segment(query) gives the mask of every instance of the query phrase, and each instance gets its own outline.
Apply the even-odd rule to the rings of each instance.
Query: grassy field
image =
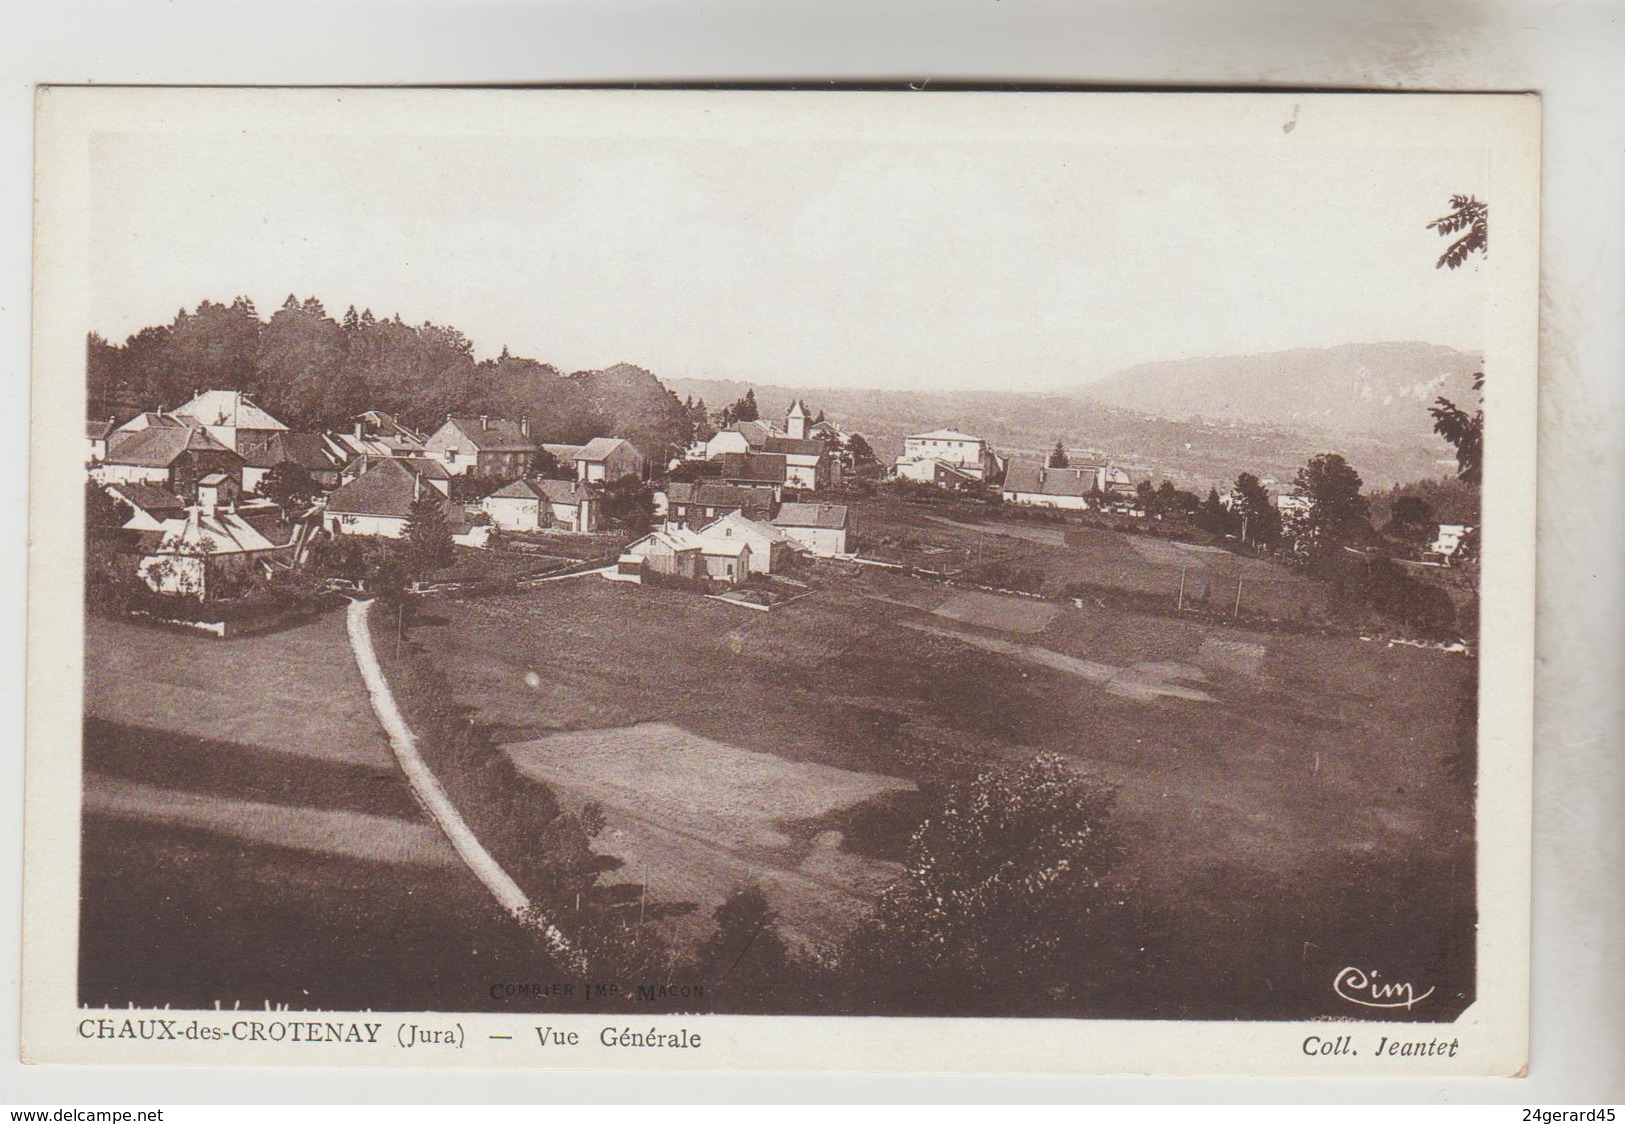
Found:
[[[506,1005],[488,998],[491,982],[530,979],[542,967],[533,944],[505,919],[416,805],[374,720],[345,638],[341,613],[296,628],[226,641],[98,619],[88,621],[81,878],[80,997],[85,1004],[187,1006],[288,1004],[291,1009],[476,1009]]]
[[[1064,523],[1027,522],[1000,513],[999,508],[967,505],[936,507],[890,499],[856,500],[852,515],[860,554],[971,579],[1001,563],[1042,571],[1043,581],[1037,592],[1056,597],[1074,583],[1165,599],[1170,609],[1178,603],[1182,581],[1185,603],[1232,614],[1240,582],[1242,615],[1316,621],[1325,617],[1325,597],[1321,586],[1280,566],[1205,544],[1180,542],[1147,533],[1126,533],[1081,525],[1074,516]]]
[[[1331,638],[1252,632],[1184,619],[977,595],[871,568],[851,577],[827,577],[818,593],[769,614],[747,613],[684,593],[583,579],[519,595],[435,604],[414,636],[438,656],[464,701],[523,757],[543,745],[575,798],[604,801],[636,864],[707,913],[734,874],[758,878],[795,928],[823,909],[814,888],[777,877],[812,858],[896,862],[924,804],[919,793],[985,764],[1055,750],[1119,786],[1119,816],[1132,844],[1122,881],[1148,919],[1143,977],[1123,982],[1120,1014],[1221,1017],[1360,1014],[1331,996],[1331,976],[1346,962],[1430,976],[1451,999],[1418,1017],[1448,1017],[1472,994],[1471,794],[1449,773],[1454,705],[1473,670],[1463,657]],[[1170,564],[1122,544],[1120,563],[1129,576]],[[739,846],[741,827],[790,840],[776,848]],[[863,897],[862,866],[848,863],[844,895]],[[808,786],[823,789],[822,806],[807,804]],[[1063,549],[1022,539],[1027,553]],[[742,772],[729,763],[773,758]]]

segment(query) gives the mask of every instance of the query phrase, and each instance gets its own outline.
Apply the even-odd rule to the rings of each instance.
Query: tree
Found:
[[[291,295],[259,333],[255,382],[262,390],[263,405],[297,427],[318,428],[352,415],[365,407],[351,384],[340,378],[348,346],[355,336],[326,315],[321,303],[312,296],[301,303]]]
[[[444,498],[434,487],[425,487],[420,495],[412,502],[406,527],[406,534],[412,561],[420,574],[440,569],[450,562],[454,553],[452,535],[447,523]]]
[[[531,461],[529,468],[530,475],[546,478],[560,478],[562,467],[557,457],[550,451],[544,447],[539,446]]]
[[[301,465],[292,461],[283,461],[267,471],[259,486],[260,493],[275,503],[287,514],[304,508],[321,493],[321,488]]]
[[[1415,495],[1402,495],[1393,501],[1386,530],[1391,537],[1408,542],[1419,542],[1427,537],[1432,521],[1432,509],[1426,501]]]
[[[1458,477],[1466,483],[1476,485],[1481,484],[1484,416],[1482,405],[1470,415],[1451,401],[1441,396],[1430,409],[1434,422],[1434,430],[1456,449]],[[1474,374],[1473,389],[1482,395],[1484,375],[1480,372]]]
[[[1315,563],[1330,557],[1343,546],[1363,542],[1370,534],[1368,502],[1361,492],[1363,482],[1357,472],[1338,454],[1319,454],[1298,470],[1296,481],[1298,492],[1308,501],[1306,509],[1294,515],[1288,530],[1294,555],[1306,562]]]
[[[1178,516],[1192,516],[1200,512],[1201,500],[1193,493],[1178,488],[1169,481],[1165,480],[1159,486],[1155,494],[1157,511],[1162,514]]]
[[[855,468],[861,469],[865,466],[878,465],[878,460],[869,442],[861,434],[853,433],[846,440],[846,447],[851,456]]]
[[[606,520],[627,530],[636,533],[646,530],[652,521],[654,509],[653,498],[649,490],[636,475],[629,474],[607,485],[602,496],[601,513]]]
[[[1202,529],[1214,534],[1225,534],[1232,523],[1232,517],[1215,487],[1211,485],[1208,495],[1203,499],[1197,518],[1197,523]]]
[[[1436,268],[1458,269],[1475,251],[1487,255],[1488,206],[1474,197],[1459,195],[1451,196],[1451,212],[1426,224],[1442,236],[1461,235],[1438,260]],[[1430,409],[1436,432],[1457,449],[1458,477],[1473,484],[1481,483],[1483,424],[1482,406],[1471,415],[1441,395]],[[1482,396],[1484,374],[1480,372],[1474,374],[1473,390]]]
[[[1062,441],[1058,440],[1048,459],[1048,468],[1066,468],[1070,466],[1070,460]]]
[[[948,788],[911,839],[902,876],[883,893],[871,920],[855,939],[851,950],[865,988],[900,991],[890,1000],[964,1010],[967,1000],[997,1004],[1006,996],[1023,991],[1081,999],[1120,943],[1112,939],[1124,903],[1115,897],[1106,879],[1125,853],[1112,819],[1114,789],[1054,754],[1043,754],[1024,764],[999,766]],[[932,982],[928,995],[918,993],[921,979]]]
[[[1281,521],[1279,513],[1271,503],[1269,493],[1258,478],[1250,473],[1239,473],[1235,486],[1239,498],[1234,512],[1241,518],[1243,541],[1263,545],[1271,545],[1279,539],[1281,532]]]
[[[1483,253],[1487,258],[1487,232],[1488,214],[1487,205],[1473,197],[1456,194],[1451,197],[1450,212],[1429,222],[1426,228],[1435,230],[1442,236],[1460,235],[1438,260],[1435,267],[1455,269],[1464,264],[1473,253]]]

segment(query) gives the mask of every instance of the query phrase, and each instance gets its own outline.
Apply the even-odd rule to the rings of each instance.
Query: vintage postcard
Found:
[[[1531,96],[48,88],[38,95],[23,1055],[41,1063],[1447,1076],[1518,1074],[1526,1062],[1540,102]]]

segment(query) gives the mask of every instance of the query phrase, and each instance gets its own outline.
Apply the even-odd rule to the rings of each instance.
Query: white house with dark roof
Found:
[[[849,511],[845,505],[824,503],[783,503],[771,524],[782,530],[794,541],[816,556],[829,557],[848,554]]]
[[[544,498],[546,505],[544,517],[550,519],[548,525],[557,530],[579,533],[594,533],[597,529],[600,498],[596,490],[578,481],[539,479],[531,482]]]
[[[142,482],[157,485],[183,497],[191,497],[198,479],[213,472],[226,472],[240,479],[244,462],[236,452],[213,437],[200,424],[172,419],[132,431],[115,432],[111,437],[105,458],[91,469],[91,477],[103,485]]]
[[[828,445],[823,441],[810,438],[770,437],[760,449],[761,453],[782,455],[785,459],[785,484],[790,487],[805,490],[819,490],[840,485],[839,462],[831,454]]]
[[[590,441],[576,452],[573,458],[578,480],[584,483],[605,484],[630,476],[642,479],[645,475],[646,461],[644,455],[630,442],[624,439],[611,437],[599,437]]]
[[[1012,461],[1007,468],[1000,495],[1005,503],[1069,510],[1084,510],[1092,493],[1104,494],[1104,466],[1072,466],[1064,468],[1051,468],[1039,461]]]
[[[469,521],[460,506],[447,500],[427,472],[414,470],[407,458],[379,458],[357,477],[342,485],[329,496],[323,512],[323,526],[329,533],[394,538],[405,537],[413,503],[424,494],[434,495],[442,504],[454,538],[469,531]]]
[[[748,453],[761,450],[766,441],[773,437],[787,436],[784,432],[771,422],[762,420],[737,422],[717,432],[706,442],[704,459],[713,460],[726,453]]]

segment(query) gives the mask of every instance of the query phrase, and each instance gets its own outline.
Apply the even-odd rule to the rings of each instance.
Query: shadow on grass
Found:
[[[295,755],[247,745],[85,717],[83,759],[85,772],[161,787],[241,800],[358,812],[420,821],[424,819],[400,773],[391,765],[375,767]]]
[[[248,843],[204,832],[87,815],[82,830],[79,996],[83,1005],[201,1008],[287,1004],[290,1010],[506,1010],[514,1003],[490,998],[493,983],[567,978],[567,971],[551,963],[544,948],[496,907],[473,878],[458,870],[400,867]]]

